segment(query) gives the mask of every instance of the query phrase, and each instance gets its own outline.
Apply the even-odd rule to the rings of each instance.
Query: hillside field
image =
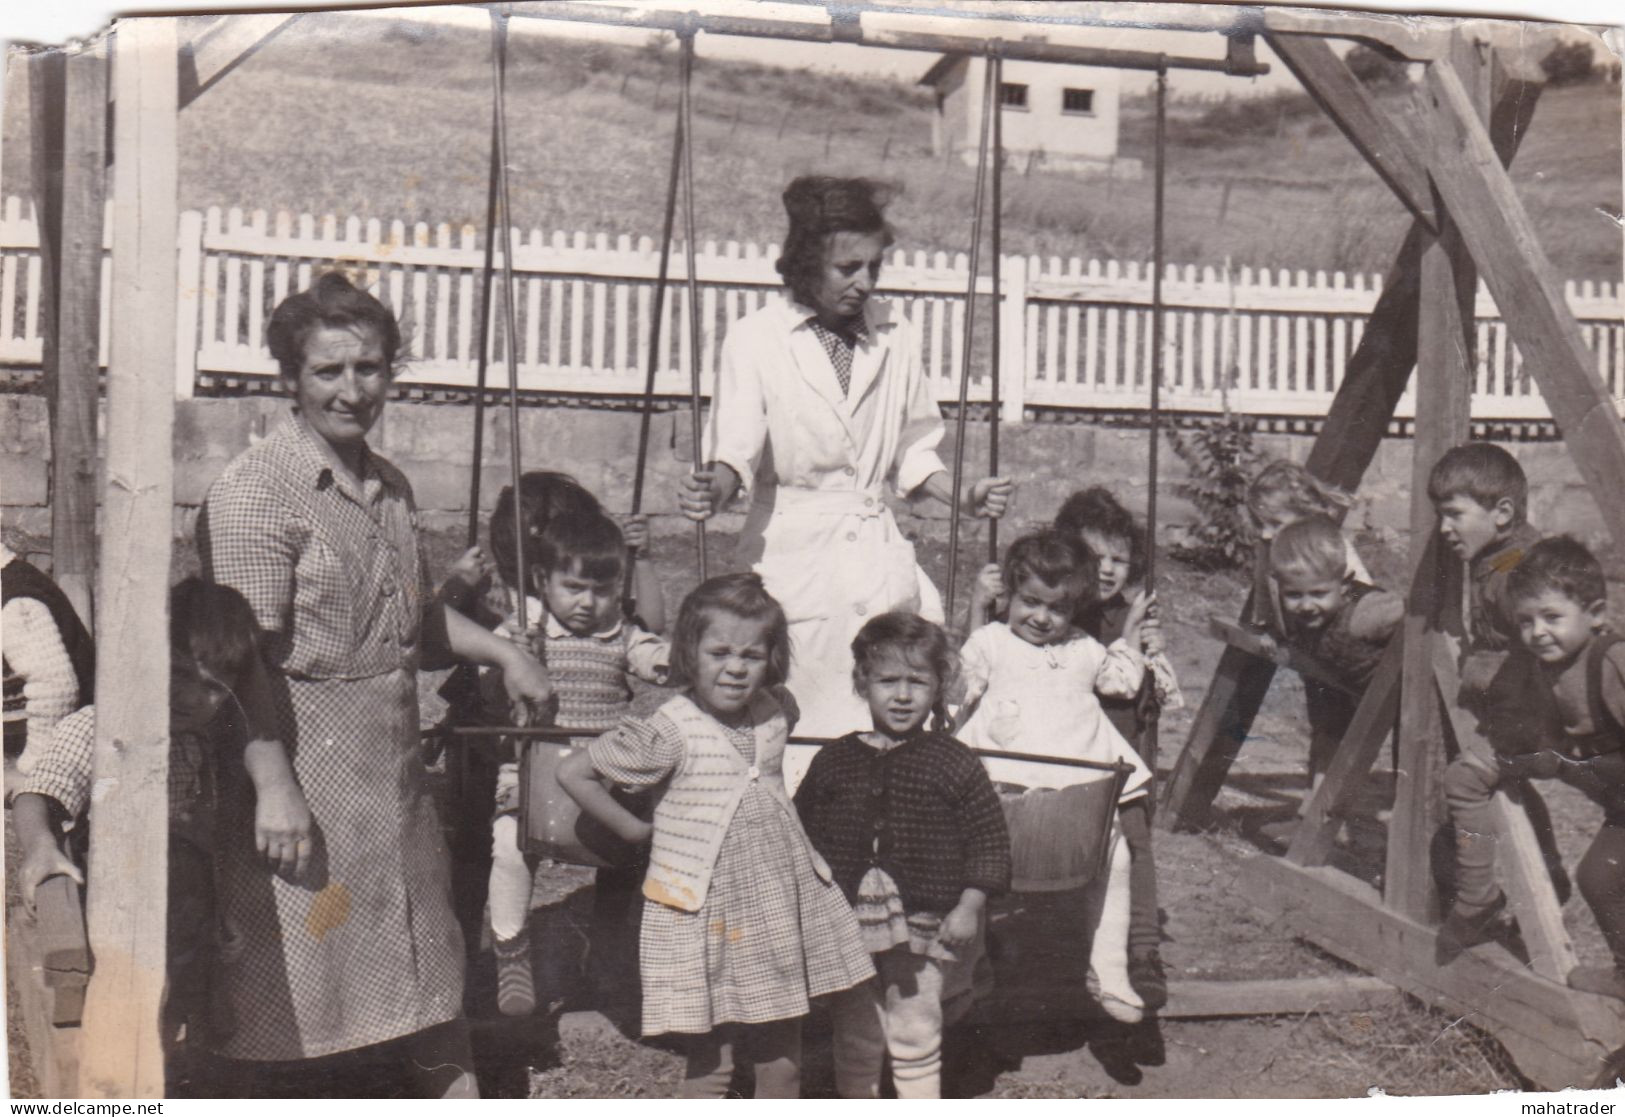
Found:
[[[182,204],[483,225],[492,91],[488,36],[478,31],[328,15],[305,16],[182,114]],[[903,247],[954,251],[968,248],[974,170],[930,154],[931,92],[918,86],[701,58],[695,83],[697,220],[701,239],[776,242],[784,229],[778,194],[791,176],[813,170],[894,179],[904,190],[891,211]],[[1178,72],[1171,76],[1167,257],[1180,263],[1378,271],[1387,267],[1407,225],[1403,209],[1327,119],[1297,92],[1216,102],[1180,96]],[[642,49],[515,34],[509,65],[513,208],[521,227],[658,235],[677,97],[675,51],[655,38]],[[1617,280],[1620,273],[1620,90],[1612,83],[1547,89],[1513,171],[1553,264],[1564,278]],[[1145,257],[1151,242],[1151,182],[1109,181],[1048,172],[1015,155],[1006,163],[1005,250],[1057,256]],[[28,193],[26,97],[11,96],[2,193]],[[1152,101],[1140,95],[1124,101],[1121,155],[1151,164]]]

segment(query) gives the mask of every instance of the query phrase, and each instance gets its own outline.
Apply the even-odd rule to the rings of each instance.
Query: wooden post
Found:
[[[172,546],[177,174],[177,19],[170,17],[120,19],[113,35],[119,57],[115,85],[113,281],[104,547],[100,566],[96,741],[94,764],[96,825],[93,830],[88,883],[88,929],[96,967],[86,1003],[81,1092],[88,1097],[157,1098],[165,1092],[159,1018],[165,975],[168,735],[168,693],[167,589]]]
[[[1000,421],[1006,424],[1019,424],[1024,421],[1026,388],[1028,383],[1028,373],[1026,345],[1026,311],[1028,299],[1028,260],[1024,255],[1007,253],[994,265],[1002,269],[1000,280],[1002,306],[994,307],[994,313],[1002,314],[1000,337],[1001,391],[1002,397]]]
[[[55,294],[46,301],[57,308],[53,326],[46,334],[47,353],[55,351],[56,373],[46,377],[53,391],[51,496],[53,575],[89,627],[93,625],[93,588],[95,580],[97,444],[97,419],[100,371],[101,282],[106,211],[106,123],[108,107],[108,61],[105,40],[98,39],[66,49],[65,125],[61,179],[59,249],[54,268],[44,268],[47,283],[55,283]]]

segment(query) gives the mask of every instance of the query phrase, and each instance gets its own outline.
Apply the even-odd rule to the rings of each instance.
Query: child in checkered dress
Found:
[[[948,734],[925,728],[933,713],[945,724],[942,701],[955,673],[955,657],[942,628],[913,614],[892,612],[870,619],[853,642],[855,688],[869,705],[874,731],[850,734],[821,748],[797,791],[795,802],[814,847],[824,855],[854,909],[879,977],[840,996],[833,1004],[836,1087],[842,1097],[879,1097],[882,1063],[888,1052],[898,1098],[940,1098],[943,1025],[970,1005],[975,968],[983,950],[985,903],[1008,887],[1011,872],[1009,837],[1000,801],[978,757]]]
[[[672,670],[687,688],[649,718],[630,718],[560,766],[559,782],[587,813],[630,842],[653,841],[643,893],[646,900],[640,938],[643,1034],[679,1033],[691,1037],[681,1097],[724,1097],[738,1056],[755,1066],[756,1097],[797,1097],[800,1089],[801,1023],[812,998],[842,992],[869,980],[875,972],[854,916],[825,863],[808,841],[785,789],[781,763],[796,708],[782,684],[789,658],[788,626],[783,610],[752,572],[712,578],[684,599],[673,639]],[[610,795],[614,786],[661,787],[651,824],[635,816]]]
[[[170,746],[168,768],[169,831],[168,948],[165,1043],[173,1043],[182,1024],[187,1024],[188,1041],[196,1041],[195,1029],[206,1024],[209,969],[216,943],[214,859],[218,744],[243,728],[235,697],[256,665],[259,629],[248,603],[234,590],[193,577],[177,584],[171,592]],[[22,858],[18,881],[25,905],[32,909],[37,888],[49,878],[63,874],[82,884],[85,875],[64,846],[83,856],[87,823],[93,823],[92,760],[95,732],[95,706],[87,706],[59,722],[48,741],[37,745],[38,756],[15,798],[13,818]]]

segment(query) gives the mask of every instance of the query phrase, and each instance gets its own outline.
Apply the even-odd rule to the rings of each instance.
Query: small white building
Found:
[[[1007,60],[1003,64],[1002,88],[998,97],[1003,111],[1003,145],[1008,159],[1029,158],[1046,167],[1138,177],[1139,160],[1118,160],[1118,143],[1121,71],[1112,68]],[[935,90],[936,111],[933,123],[933,150],[941,157],[956,155],[971,165],[976,162],[984,97],[985,63],[965,55],[943,55],[918,82]]]

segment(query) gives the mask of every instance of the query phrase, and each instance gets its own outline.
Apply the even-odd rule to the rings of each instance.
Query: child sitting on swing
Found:
[[[960,651],[966,694],[959,716],[958,737],[973,748],[1038,754],[1104,763],[1125,762],[1133,768],[1120,795],[1117,821],[1123,830],[1148,827],[1147,804],[1151,774],[1142,759],[1106,717],[1098,696],[1130,699],[1137,695],[1147,668],[1142,647],[1153,595],[1137,594],[1125,616],[1122,636],[1108,648],[1072,624],[1081,603],[1094,597],[1099,579],[1091,556],[1058,533],[1048,530],[1021,538],[1007,552],[1001,581],[1009,596],[1008,621],[989,623],[971,633]],[[1091,954],[1088,979],[1091,992],[1110,1016],[1125,1023],[1138,1023],[1147,1005],[1130,981],[1127,967],[1130,857],[1126,842],[1113,842],[1107,877],[1090,887]],[[987,760],[990,777],[1021,790],[1060,788],[1099,777],[1079,769],[1012,759]]]
[[[1070,494],[1056,516],[1055,530],[1093,556],[1098,574],[1096,595],[1084,595],[1073,619],[1075,627],[1108,648],[1122,636],[1134,592],[1131,588],[1143,574],[1142,530],[1130,512],[1106,489],[1098,486]],[[1129,980],[1151,1011],[1166,1005],[1167,983],[1160,952],[1161,931],[1157,898],[1157,887],[1148,811],[1134,810],[1124,820],[1124,838],[1130,854]],[[1156,725],[1162,710],[1183,708],[1183,700],[1173,668],[1165,653],[1163,634],[1153,610],[1141,628],[1141,649],[1148,663],[1136,694],[1128,699],[1103,696],[1100,703],[1109,721],[1151,767],[1155,764]]]

